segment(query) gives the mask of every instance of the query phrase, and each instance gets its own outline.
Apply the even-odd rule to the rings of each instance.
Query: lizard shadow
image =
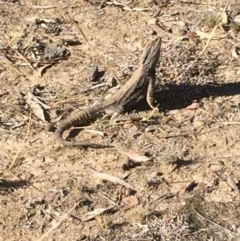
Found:
[[[26,180],[14,180],[16,181],[4,180],[5,179],[1,180],[0,185],[0,192],[11,192],[15,190],[16,189],[22,188],[26,186],[29,186],[30,182]]]
[[[185,108],[189,105],[194,101],[198,102],[205,98],[211,97],[228,96],[232,96],[240,94],[240,82],[236,83],[232,82],[233,83],[227,83],[221,84],[211,83],[204,85],[198,85],[182,84],[178,85],[172,84],[165,84],[164,86],[160,86],[160,85],[156,87],[155,98],[156,102],[159,103],[161,111],[166,111]],[[145,110],[149,110],[149,107],[146,101],[147,100],[143,100],[136,105],[137,110],[141,111]]]
[[[240,82],[236,83],[232,82],[232,83],[219,84],[215,83],[210,83],[205,85],[201,85],[179,84],[180,85],[172,84],[165,84],[164,86],[160,85],[156,86],[156,90],[154,95],[156,101],[160,106],[161,111],[165,112],[166,111],[185,108],[193,102],[194,100],[198,102],[203,98],[225,96],[232,96],[240,94]],[[132,112],[135,108],[137,112],[138,111],[145,111],[151,109],[147,103],[146,98],[143,98],[140,102],[136,103],[130,110],[126,112]],[[69,140],[77,136],[81,130],[77,129],[72,129],[66,138]]]

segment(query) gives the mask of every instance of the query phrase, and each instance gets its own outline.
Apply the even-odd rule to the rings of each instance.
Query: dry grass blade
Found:
[[[211,33],[208,38],[207,42],[202,51],[200,52],[198,57],[202,56],[203,54],[206,50],[211,40],[212,39],[215,32],[218,26],[217,24],[213,29]]]
[[[69,214],[79,205],[81,201],[77,202],[62,218],[50,229],[40,238],[36,241],[39,241],[44,240],[51,232],[59,226],[64,219],[66,219]]]
[[[22,76],[25,76],[25,74],[13,66],[11,62],[5,57],[4,56],[0,56],[0,57],[3,61],[4,64],[12,68]]]
[[[229,185],[233,188],[231,189],[234,189],[237,194],[239,199],[240,199],[240,191],[235,181],[234,180],[233,174],[231,173],[228,177],[228,181]]]
[[[19,154],[22,150],[24,148],[20,148],[20,146],[16,153],[9,167],[7,168],[10,170],[11,170],[19,156]],[[25,136],[23,140],[24,142],[24,144],[29,136],[31,124],[31,113],[29,117],[29,122],[26,135]]]
[[[87,213],[82,216],[82,221],[84,222],[92,219],[108,210],[112,209],[114,206],[110,206],[112,207],[104,208],[100,208],[96,209],[93,211]]]
[[[226,10],[226,7],[225,7],[221,14],[221,16],[219,20],[218,21],[218,22],[214,27],[210,35],[209,36],[209,37],[206,44],[201,52],[200,52],[198,57],[202,56],[203,54],[206,50],[210,42],[214,35],[216,30],[219,26],[219,25],[223,18]]]
[[[230,233],[236,237],[236,236],[240,236],[238,235],[237,235],[228,229],[211,220],[205,217],[201,214],[195,209],[193,207],[193,211],[202,218],[206,220],[219,228],[223,229],[224,230],[229,233]]]
[[[32,8],[35,9],[45,9],[56,8],[56,6],[51,5],[47,6],[33,5],[32,4]]]

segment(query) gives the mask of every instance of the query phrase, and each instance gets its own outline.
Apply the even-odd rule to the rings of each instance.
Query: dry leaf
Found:
[[[139,201],[137,197],[133,196],[129,196],[127,197],[123,197],[122,200],[123,203],[129,205],[130,206],[134,206],[139,204]]]
[[[127,188],[132,189],[130,190],[135,190],[134,187],[129,184],[123,180],[119,178],[112,175],[107,174],[99,172],[96,171],[90,168],[91,172],[92,170],[93,175],[101,179],[109,181],[113,183],[117,183],[126,187]]]
[[[39,104],[46,110],[50,110],[51,108],[51,107],[47,105],[40,100],[30,92],[28,92],[28,98],[30,98],[35,102]]]
[[[143,225],[139,223],[136,223],[139,228],[141,231],[137,233],[133,234],[132,235],[132,239],[135,240],[142,240],[138,238],[141,237],[146,233],[148,232],[149,228],[147,224]]]
[[[45,122],[46,121],[45,117],[44,112],[40,104],[33,100],[33,98],[31,98],[31,94],[30,93],[29,95],[30,91],[27,96],[27,97],[26,101],[29,106],[30,106],[35,116],[39,118],[41,120]]]
[[[123,10],[128,10],[132,11],[130,10],[135,11],[140,11],[138,12],[146,11],[150,11],[153,9],[149,8],[132,8],[132,9],[128,7],[128,9],[123,8],[125,9]]]
[[[139,162],[144,162],[149,161],[152,159],[144,155],[139,154],[141,153],[133,152],[124,152],[124,154],[126,154],[131,160]]]
[[[94,218],[95,217],[99,215],[107,210],[112,209],[114,206],[107,208],[100,208],[96,209],[93,211],[87,213],[83,215],[82,220],[83,221],[87,221]]]
[[[234,21],[235,23],[240,24],[240,15],[236,15],[238,16],[235,16]]]
[[[157,23],[157,19],[156,18],[152,18],[148,20],[147,23],[147,24],[152,25],[156,25]]]
[[[36,15],[33,15],[25,17],[26,22],[27,21],[34,22],[37,20],[42,21],[40,22],[51,23],[57,23],[57,19],[51,18],[53,19],[49,18],[50,19],[46,18],[38,18],[40,17]],[[50,7],[52,6],[47,6]]]
[[[175,21],[174,24],[181,27],[183,27],[187,24],[183,21]]]
[[[45,122],[46,121],[43,109],[42,108],[38,103],[36,103],[30,99],[28,99],[27,102],[28,104],[31,108],[36,117],[37,117],[41,120]]]
[[[105,133],[101,131],[86,129],[85,130],[85,131],[90,133],[93,134],[98,135],[102,137],[106,136],[105,135]]]
[[[232,51],[232,57],[237,59],[239,56],[240,52],[240,48],[235,46]]]
[[[222,14],[222,18],[221,23],[223,24],[227,24],[228,22],[228,17],[226,12],[223,12]]]
[[[193,103],[185,108],[188,110],[194,110],[199,108],[200,106],[200,104],[196,102],[193,102]]]
[[[199,30],[197,30],[196,33],[200,38],[201,39],[207,39],[211,38],[211,34],[213,33],[209,33],[203,32]],[[219,39],[224,38],[228,35],[227,34],[223,34],[225,35],[217,36],[213,35],[212,39]]]
[[[53,65],[53,63],[49,63],[51,64],[47,64],[43,66],[38,69],[38,76],[41,77],[42,77],[43,74],[45,70]]]
[[[37,19],[39,19],[38,16],[34,15],[33,16],[29,16],[25,17],[25,20],[28,21],[32,22],[36,22]]]
[[[47,105],[40,100],[30,92],[28,92],[28,93],[25,97],[27,103],[31,108],[35,116],[37,117],[41,120],[45,122],[46,121],[44,113],[44,110],[49,110],[50,108],[51,107]]]
[[[35,9],[43,9],[56,8],[56,6],[52,5],[43,6],[37,5],[32,5],[32,8]]]

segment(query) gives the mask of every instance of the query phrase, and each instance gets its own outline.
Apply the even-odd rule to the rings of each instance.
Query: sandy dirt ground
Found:
[[[160,0],[129,1],[123,0],[114,1],[80,0],[76,1],[36,0],[0,0],[0,133],[0,241],[31,240],[71,241],[94,240],[162,240],[166,241],[185,240],[233,240],[240,240],[240,57],[240,5],[235,1],[182,1]],[[116,146],[112,148],[98,149],[67,148],[55,140],[54,132],[48,131],[72,113],[81,111],[126,82],[137,67],[146,43],[158,35],[162,36],[161,58],[156,70],[157,74],[155,97],[160,111],[152,111],[144,99],[128,112],[121,115],[114,124],[102,116],[82,129],[67,130],[64,136],[72,141],[83,140],[96,143]],[[96,65],[98,69],[97,76],[92,74]]]

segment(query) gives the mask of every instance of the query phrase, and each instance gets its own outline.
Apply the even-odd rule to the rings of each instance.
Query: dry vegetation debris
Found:
[[[239,210],[240,168],[239,153],[240,137],[240,62],[239,52],[240,28],[240,6],[238,1],[171,1],[167,0],[131,1],[120,0],[98,1],[88,0],[76,1],[48,1],[7,0],[1,1],[0,12],[0,129],[1,133],[0,168],[0,200],[1,204],[0,237],[4,240],[189,240],[240,240]],[[147,41],[157,35],[162,35],[163,41],[161,61],[157,69],[156,101],[160,104],[160,112],[151,112],[144,101],[136,106],[136,110],[126,114],[114,125],[102,117],[78,134],[79,130],[69,137],[91,139],[95,142],[113,142],[117,149],[67,149],[55,142],[53,133],[49,132],[60,119],[66,118],[70,112],[84,108],[103,96],[108,95],[126,81],[137,66],[138,60]]]

